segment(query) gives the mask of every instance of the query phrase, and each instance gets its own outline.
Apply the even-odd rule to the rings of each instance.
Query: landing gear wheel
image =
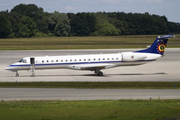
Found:
[[[19,77],[18,71],[16,71],[16,77]]]
[[[99,71],[98,76],[103,76],[103,74],[104,73],[100,72]]]
[[[96,69],[94,72],[95,74],[99,76],[103,76],[103,72],[100,71],[100,69]]]
[[[16,74],[16,77],[19,77],[19,74]]]

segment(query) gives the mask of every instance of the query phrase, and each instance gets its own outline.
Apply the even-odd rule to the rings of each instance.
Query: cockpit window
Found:
[[[22,59],[17,62],[21,62],[20,63],[24,60]]]
[[[27,63],[27,60],[26,59],[22,59],[17,62],[23,63]]]
[[[23,63],[27,63],[26,58],[25,60],[24,58]]]

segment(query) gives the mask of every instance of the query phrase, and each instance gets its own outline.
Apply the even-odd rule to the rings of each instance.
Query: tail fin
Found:
[[[150,53],[159,54],[163,55],[164,53],[165,48],[168,40],[170,37],[173,37],[173,34],[169,35],[159,36],[157,38],[151,46],[150,48],[144,50],[136,51],[135,52]]]

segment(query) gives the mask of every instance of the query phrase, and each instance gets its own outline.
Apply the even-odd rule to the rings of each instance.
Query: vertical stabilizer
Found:
[[[170,37],[173,37],[173,34],[169,35],[159,36],[157,38],[151,46],[150,48],[144,50],[136,51],[134,52],[148,53],[160,54],[163,55],[166,47],[167,42]]]

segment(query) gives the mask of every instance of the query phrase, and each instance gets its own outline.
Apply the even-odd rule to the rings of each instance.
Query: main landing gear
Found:
[[[103,72],[100,71],[100,73],[99,71],[97,75],[99,76],[103,76]]]
[[[99,70],[95,70],[95,74],[99,76],[103,76],[103,72],[102,72]]]

